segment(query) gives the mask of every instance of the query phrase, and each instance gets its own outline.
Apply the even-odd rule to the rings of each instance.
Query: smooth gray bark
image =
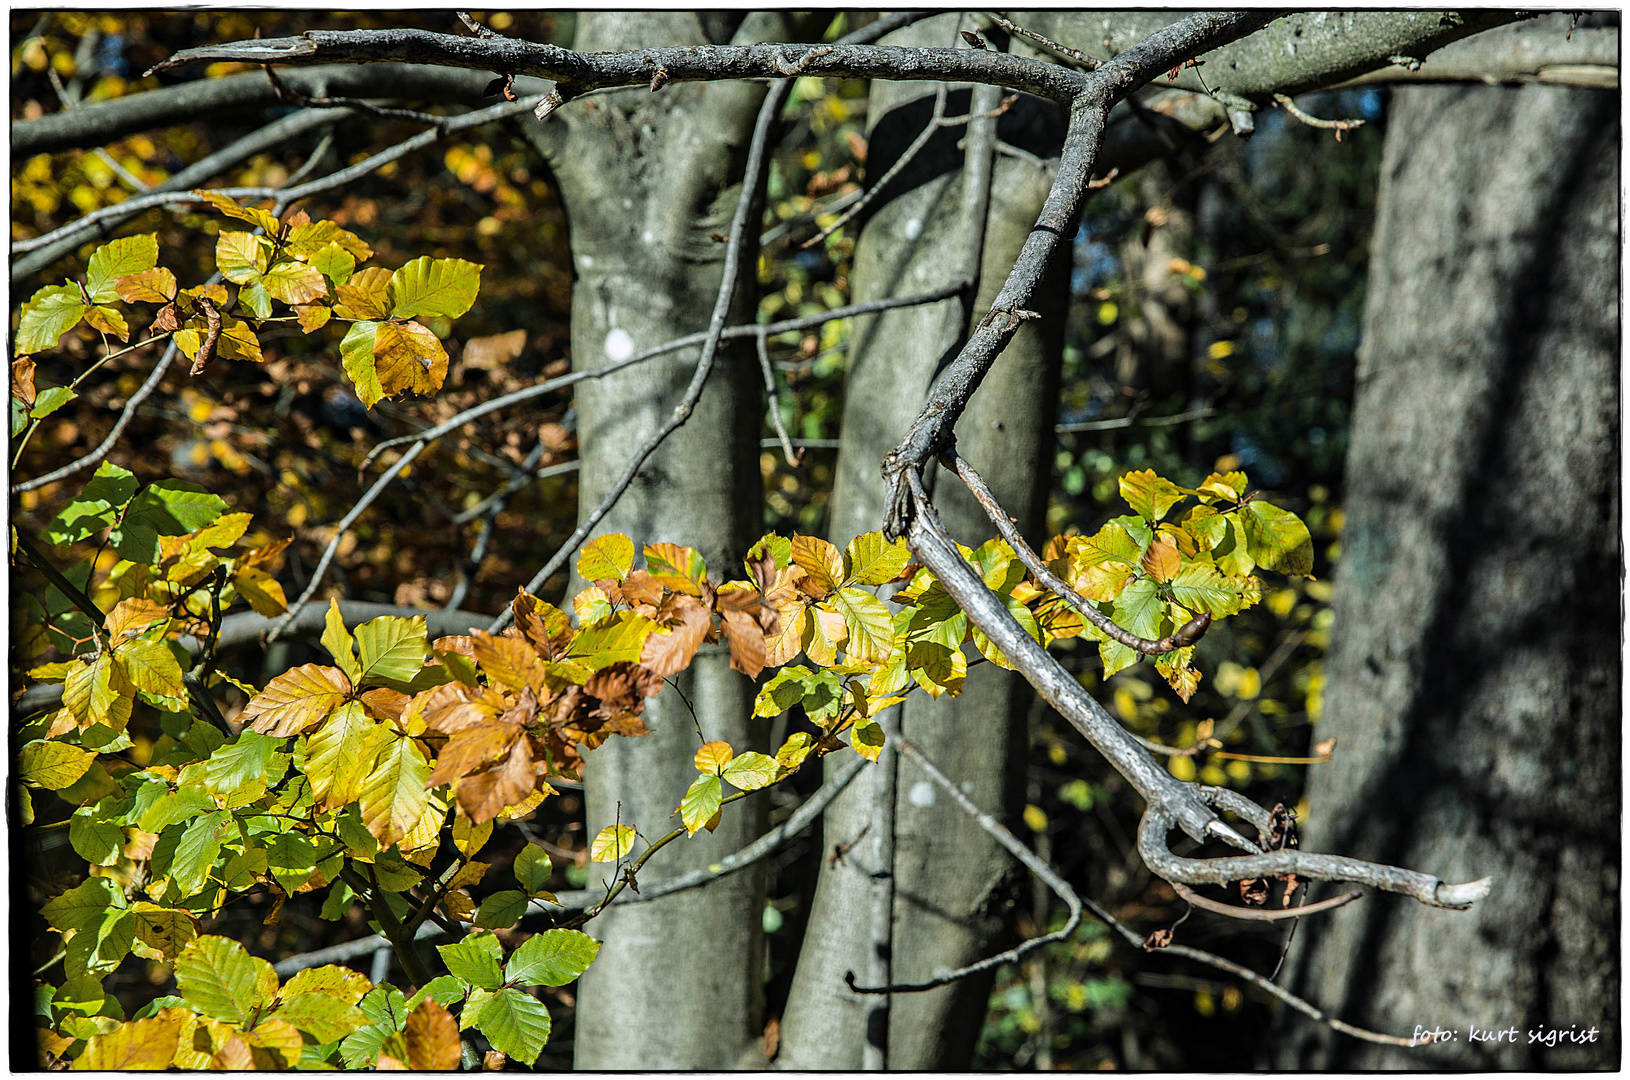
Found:
[[[1613,1069],[1618,1061],[1620,798],[1618,100],[1613,93],[1533,85],[1521,89],[1437,87],[1399,90],[1390,113],[1348,471],[1347,515],[1323,714],[1314,738],[1337,738],[1335,762],[1312,771],[1306,846],[1419,868],[1455,881],[1492,875],[1493,893],[1467,913],[1437,910],[1380,895],[1302,927],[1289,987],[1345,1021],[1409,1037],[1419,1025],[1457,1031],[1456,1040],[1406,1051],[1360,1043],[1299,1020],[1290,1021],[1278,1063],[1291,1068]],[[1530,1041],[1531,1031],[1597,1029],[1592,1043]],[[1471,1042],[1471,1029],[1516,1030],[1516,1040]]]
[[[763,85],[724,83],[668,87],[660,96],[640,90],[591,98],[563,109],[546,125],[527,123],[560,184],[576,271],[572,316],[573,363],[589,367],[704,328],[720,285],[722,249],[708,234],[727,230]],[[586,1069],[715,1069],[733,1066],[762,1034],[763,870],[757,868],[647,904],[612,907],[585,928],[606,943],[578,989],[575,1065]],[[664,540],[699,548],[714,575],[740,576],[740,561],[758,531],[762,493],[757,464],[764,401],[752,346],[726,342],[693,416],[655,452],[597,532],[624,532],[640,544]],[[589,836],[620,820],[653,840],[675,826],[671,816],[697,773],[691,759],[699,745],[690,710],[671,688],[650,701],[644,715],[652,733],[638,739],[613,738],[589,754],[585,777]],[[606,494],[639,444],[667,419],[690,378],[700,350],[692,348],[580,387],[577,396],[581,445],[580,509],[585,513]],[[707,738],[727,741],[739,752],[766,741],[762,723],[750,720],[755,684],[733,669],[723,648],[705,645],[689,669],[674,678]],[[594,14],[581,16],[577,48],[590,50],[712,41],[694,13]],[[730,806],[717,830],[673,843],[647,865],[642,875],[651,882],[703,867],[752,841],[762,830],[765,804],[758,796]],[[745,254],[731,322],[753,321],[755,243]],[[590,866],[590,885],[614,880],[615,866],[597,863]]]
[[[998,951],[1006,940],[1019,873],[1006,852],[908,763],[901,763],[897,788],[892,972],[895,982],[920,981]],[[878,464],[919,411],[933,376],[967,330],[961,305],[954,301],[877,316],[857,323],[852,347],[829,539],[839,544],[882,525],[884,504]],[[1067,298],[1064,272],[1050,280],[1041,324],[1027,323],[1002,355],[958,427],[959,449],[980,469],[1032,538],[1043,529],[1058,358]],[[854,1069],[861,1065],[865,1003],[843,985],[845,971],[864,971],[872,866],[864,857],[868,843],[835,863],[823,859],[815,900],[783,1022],[778,1068]],[[910,293],[946,283],[961,263],[966,241],[958,216],[963,194],[961,127],[941,133],[895,183],[861,231],[851,281],[855,300]],[[934,702],[916,694],[901,708],[903,730],[981,806],[1000,815],[1011,814],[1021,794],[1027,689],[1021,678],[987,664],[973,669],[961,697]],[[966,1069],[985,1013],[989,975],[924,993],[894,996],[887,1040],[889,1069]],[[987,310],[1039,212],[1052,177],[1030,160],[996,158],[975,312]],[[873,85],[868,173],[880,176],[919,132],[932,111],[934,86]],[[1063,121],[1051,106],[1025,98],[1000,120],[998,137],[1056,161]],[[824,819],[825,849],[854,840],[873,818],[864,777],[829,807]],[[954,477],[941,475],[937,499],[947,522],[964,542],[977,545],[995,531]],[[884,43],[946,45],[954,33],[955,17],[940,17],[886,39]],[[954,87],[947,115],[965,113],[968,90]]]

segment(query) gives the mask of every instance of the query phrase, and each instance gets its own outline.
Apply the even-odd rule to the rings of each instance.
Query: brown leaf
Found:
[[[409,695],[386,688],[374,688],[363,693],[360,699],[368,712],[378,720],[395,721],[402,717],[410,701]]]
[[[488,1050],[483,1057],[482,1067],[483,1071],[503,1071],[507,1062],[507,1056],[498,1050]]]
[[[432,999],[426,998],[408,1016],[404,1032],[408,1068],[417,1071],[455,1071],[459,1066],[461,1049],[457,1023],[448,1010]]]
[[[240,726],[275,737],[284,737],[301,733],[316,725],[349,696],[351,688],[348,678],[339,669],[315,664],[306,664],[277,676],[262,691],[249,701],[237,718]]]
[[[758,557],[747,560],[746,564],[754,580],[761,592],[768,593],[777,581],[778,573],[774,556],[766,549]]]
[[[508,332],[471,339],[465,344],[462,354],[463,364],[470,368],[489,370],[497,367],[519,356],[525,348],[527,333],[525,329],[517,329]]]
[[[430,788],[467,776],[487,763],[507,754],[517,742],[522,742],[523,729],[519,725],[496,722],[467,726],[452,737],[436,757],[433,770],[425,783]],[[501,805],[489,817],[501,810]]]
[[[639,662],[658,676],[672,675],[686,668],[712,627],[711,613],[701,604],[685,594],[674,594],[665,599],[657,620],[670,629],[668,634],[653,632],[646,638]]]
[[[1163,928],[1150,932],[1142,946],[1145,951],[1153,951],[1166,948],[1172,943],[1173,931],[1169,928]]]
[[[1269,896],[1269,884],[1267,880],[1261,877],[1247,880],[1243,880],[1238,883],[1239,890],[1244,904],[1251,907],[1259,907],[1265,905]]]
[[[663,686],[663,677],[649,668],[621,660],[591,674],[583,689],[586,694],[600,701],[591,714],[606,720],[624,713],[638,714],[644,707],[644,699],[657,694]]]
[[[493,720],[503,710],[503,698],[490,688],[473,688],[457,682],[450,682],[419,693],[410,700],[408,711],[410,717],[415,713],[422,715],[427,729],[447,735],[455,734],[477,723]]]
[[[382,390],[387,397],[404,391],[427,395],[437,392],[445,382],[448,366],[448,356],[440,341],[433,332],[415,322],[382,322],[377,327],[373,355],[377,376]]]
[[[1142,566],[1156,581],[1163,582],[1170,580],[1177,572],[1181,566],[1182,559],[1177,547],[1169,538],[1162,536],[1150,545],[1142,560]]]
[[[624,600],[648,617],[654,615],[656,607],[660,603],[664,590],[663,586],[652,577],[649,572],[643,569],[632,571],[627,580],[621,583],[620,591]],[[639,610],[643,607],[651,610]]]
[[[170,303],[161,309],[157,314],[150,328],[151,332],[155,334],[167,333],[178,329],[182,326],[176,303]]]
[[[458,802],[470,819],[477,824],[494,818],[507,807],[523,801],[536,787],[536,775],[532,766],[530,739],[520,738],[515,740],[503,765],[487,771],[466,776],[458,782],[456,790]]]
[[[756,678],[765,666],[766,652],[766,639],[764,631],[754,616],[743,611],[727,610],[723,612],[724,633],[730,649],[732,668],[745,674],[750,678]]]
[[[25,407],[32,408],[35,402],[37,394],[34,383],[35,365],[31,358],[25,357],[12,362],[11,396],[21,402]]]
[[[484,631],[478,631],[472,638],[473,657],[492,682],[517,691],[528,684],[528,674],[531,668],[540,661],[538,651],[522,637],[496,637]]]

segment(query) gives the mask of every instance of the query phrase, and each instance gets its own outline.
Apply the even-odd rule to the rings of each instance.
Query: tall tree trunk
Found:
[[[845,989],[844,972],[862,973],[873,938],[867,930],[875,871],[894,873],[893,981],[918,982],[1001,949],[1021,869],[969,818],[936,791],[908,761],[897,765],[894,867],[871,866],[869,838],[841,860],[823,860],[814,903],[785,1015],[778,1068],[855,1069],[861,1065],[863,1038],[877,1041],[881,1033],[865,1031],[865,1000]],[[879,464],[918,412],[942,359],[968,329],[955,300],[876,316],[857,325],[851,352],[830,537],[837,545],[881,526],[883,511]],[[1037,306],[1047,317],[1020,330],[978,392],[958,428],[959,450],[981,471],[1030,537],[1039,537],[1044,522],[1058,365],[1067,299],[1067,276],[1060,271],[1049,280]],[[892,185],[860,234],[853,275],[854,301],[924,291],[950,282],[970,245],[960,214],[963,196],[962,127],[941,132]],[[1020,677],[986,664],[972,670],[961,697],[934,702],[916,694],[901,709],[901,728],[982,806],[1009,818],[1022,791],[1027,688]],[[889,1069],[966,1069],[984,1016],[989,974],[932,991],[893,997],[886,1043]],[[1033,160],[997,157],[984,236],[975,318],[988,309],[1039,212],[1052,175]],[[935,86],[878,83],[872,89],[868,172],[881,176],[916,136],[932,112]],[[1063,122],[1050,105],[1023,98],[999,121],[999,138],[1043,157],[1056,157]],[[872,784],[863,776],[824,815],[825,850],[852,842],[872,824]],[[975,545],[994,534],[993,526],[954,477],[941,476],[935,499],[948,526],[960,540]],[[885,39],[889,44],[949,46],[954,37],[956,18],[939,16]],[[966,113],[969,91],[953,87],[946,115]]]
[[[1426,87],[1396,91],[1389,121],[1348,471],[1347,514],[1323,717],[1315,737],[1338,739],[1335,763],[1313,770],[1306,846],[1422,869],[1452,881],[1492,876],[1493,894],[1468,912],[1441,911],[1381,895],[1303,926],[1292,988],[1346,1021],[1409,1036],[1419,1027],[1452,1030],[1454,1041],[1408,1050],[1364,1044],[1298,1020],[1279,1064],[1299,1068],[1604,1069],[1618,1063],[1619,776],[1620,756],[1618,357],[1618,102],[1616,94],[1536,85],[1519,88]],[[1545,1044],[1543,1032],[1558,1029],[1593,1039]],[[1509,1033],[1504,1041],[1472,1041],[1471,1028]]]
[[[708,234],[727,231],[740,191],[741,172],[763,85],[720,83],[674,85],[655,97],[642,89],[573,103],[544,125],[526,125],[562,186],[576,271],[572,316],[573,357],[578,368],[595,367],[706,326],[722,279],[722,248]],[[763,871],[759,868],[647,904],[611,907],[588,928],[605,944],[578,988],[575,1064],[586,1069],[715,1069],[735,1066],[762,1035]],[[698,547],[714,575],[740,576],[740,561],[762,523],[758,442],[763,414],[761,383],[753,350],[726,344],[693,415],[652,457],[596,532],[624,532],[641,544],[663,540]],[[670,817],[693,778],[697,723],[706,735],[745,751],[767,737],[750,722],[755,686],[731,667],[722,647],[704,646],[689,669],[674,680],[696,715],[672,689],[651,700],[644,717],[652,732],[639,739],[612,739],[589,754],[585,778],[589,835],[620,820],[653,839],[671,828]],[[700,350],[692,348],[578,387],[581,450],[580,508],[585,515],[609,491],[637,447],[667,419],[691,378]],[[581,15],[576,48],[586,51],[728,40],[729,27],[705,26],[693,12]],[[729,807],[717,829],[672,845],[649,862],[642,875],[653,882],[707,866],[762,833],[765,806],[757,796]],[[754,318],[756,229],[744,253],[730,321],[751,322]],[[591,864],[591,888],[614,879],[614,865]],[[768,35],[787,32],[775,16],[751,16]]]

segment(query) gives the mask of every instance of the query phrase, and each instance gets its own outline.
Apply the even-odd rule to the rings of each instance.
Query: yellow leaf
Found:
[[[167,1068],[176,1052],[179,1039],[188,1011],[173,1007],[156,1016],[121,1024],[111,1032],[90,1036],[85,1051],[71,1064],[74,1070],[118,1071],[123,1070],[162,1070]]]
[[[321,721],[342,703],[351,691],[351,683],[339,669],[313,664],[306,664],[277,676],[257,695],[251,699],[239,715],[239,723],[251,730],[276,737],[283,737],[304,732]]]
[[[577,561],[578,574],[586,581],[590,582],[609,579],[619,581],[625,579],[632,568],[634,557],[634,543],[628,536],[618,533],[599,536],[584,545]]]
[[[808,593],[818,599],[824,598],[837,589],[844,578],[843,556],[834,545],[818,537],[795,535],[791,542],[791,557],[794,563],[805,571],[806,577],[802,585]]]
[[[279,616],[287,610],[286,597],[280,583],[270,575],[256,567],[241,566],[231,581],[240,597],[246,601],[254,612],[268,618]]]
[[[363,782],[360,803],[364,824],[384,848],[400,840],[416,825],[427,809],[429,795],[425,783],[430,774],[430,767],[413,738],[397,737],[378,754],[378,762]]]
[[[693,760],[696,768],[703,773],[718,774],[731,760],[735,754],[729,743],[722,741],[711,741],[703,745],[696,753]]]
[[[359,702],[347,702],[334,711],[327,721],[308,741],[307,772],[319,805],[326,809],[340,807],[358,798],[370,773],[380,744],[391,736],[388,728],[373,721]]]
[[[417,323],[381,322],[376,329],[373,350],[376,375],[382,391],[386,396],[407,392],[429,395],[439,390],[445,381],[449,360],[445,349],[434,333]]]
[[[386,292],[392,273],[384,268],[370,267],[355,273],[347,283],[337,288],[334,312],[342,318],[357,320],[382,320],[388,318],[389,310]]]
[[[597,835],[591,847],[591,860],[595,862],[610,863],[618,862],[631,852],[636,834],[635,827],[626,825],[604,827]]]
[[[844,587],[830,600],[832,606],[842,615],[847,638],[844,648],[849,659],[870,664],[879,663],[887,659],[893,650],[893,621],[888,609],[875,596],[853,587]]]

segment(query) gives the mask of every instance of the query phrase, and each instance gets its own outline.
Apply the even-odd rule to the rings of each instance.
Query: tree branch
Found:
[[[1068,906],[1070,913],[1065,925],[1057,931],[1026,941],[1011,949],[922,983],[864,987],[856,986],[853,972],[846,973],[845,982],[853,992],[860,994],[908,993],[929,990],[1018,959],[1029,952],[1053,941],[1066,940],[1081,922],[1083,903],[1072,887],[990,815],[981,810],[914,744],[902,737],[897,742],[900,753],[909,758],[920,768],[991,836],[1053,890]]]
[[[1345,905],[1364,896],[1362,891],[1356,890],[1316,903],[1295,908],[1283,909],[1251,908],[1217,902],[1197,893],[1181,883],[1171,882],[1172,886],[1177,895],[1188,903],[1203,910],[1233,918],[1249,921],[1278,921],[1293,919],[1334,909]]]

